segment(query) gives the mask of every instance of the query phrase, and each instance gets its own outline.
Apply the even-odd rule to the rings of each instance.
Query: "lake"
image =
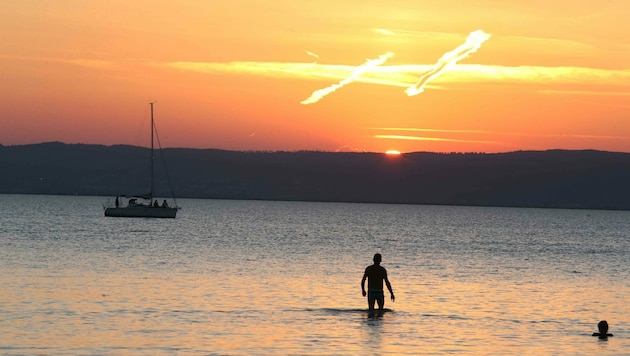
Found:
[[[371,204],[178,199],[181,210],[176,219],[105,218],[103,212],[104,197],[0,195],[0,354],[5,355],[444,355],[456,354],[493,355],[555,355],[630,354],[630,211],[612,211]],[[381,254],[396,296],[394,303],[385,292],[387,313],[370,316],[360,285],[363,272],[377,252]],[[607,320],[614,336],[605,341],[591,336],[600,320]]]

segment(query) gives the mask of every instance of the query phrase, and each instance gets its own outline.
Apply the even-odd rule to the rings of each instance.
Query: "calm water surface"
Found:
[[[178,200],[183,208],[174,220],[103,218],[102,197],[80,197],[0,195],[0,355],[187,355],[432,355],[455,354],[496,355],[555,355],[630,354],[630,212],[431,206],[204,200]],[[386,299],[387,314],[370,317],[360,287],[362,274],[375,252],[381,252],[397,298],[395,304]],[[591,336],[601,319],[607,319],[615,336],[603,342]]]

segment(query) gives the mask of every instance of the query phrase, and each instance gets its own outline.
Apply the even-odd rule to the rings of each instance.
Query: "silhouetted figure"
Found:
[[[120,197],[116,196],[115,203],[115,207],[118,208],[119,206],[119,198]]]
[[[157,198],[154,202],[153,206],[155,207],[159,207],[159,202],[158,204]]]
[[[166,208],[167,206],[168,208],[168,204],[166,200],[163,200],[162,207]]]
[[[598,328],[599,332],[593,333],[592,336],[598,336],[600,340],[601,339],[606,339],[610,336],[614,336],[612,335],[614,334],[608,333],[608,325],[607,321],[603,320],[598,323]]]
[[[377,253],[373,258],[374,264],[367,267],[365,270],[361,283],[362,293],[364,297],[367,295],[369,310],[370,312],[374,310],[374,304],[377,303],[380,311],[384,311],[384,296],[383,281],[384,281],[390,293],[392,302],[396,300],[390,283],[388,279],[386,269],[380,265],[382,258],[381,254]],[[366,294],[365,285],[366,278],[368,281],[368,290]]]

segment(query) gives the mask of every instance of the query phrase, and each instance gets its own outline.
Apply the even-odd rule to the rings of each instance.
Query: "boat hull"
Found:
[[[119,208],[112,207],[106,208],[104,213],[106,217],[127,217],[150,218],[175,218],[177,213],[178,208],[163,207],[135,206],[133,207],[117,207]]]

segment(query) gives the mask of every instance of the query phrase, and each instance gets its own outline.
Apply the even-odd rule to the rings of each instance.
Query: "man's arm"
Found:
[[[365,297],[367,295],[365,289],[365,282],[367,278],[367,269],[366,272],[365,271],[361,282],[362,294]]]
[[[387,277],[385,277],[385,282],[387,287],[389,291],[391,296],[391,300],[394,301],[395,301],[395,297],[390,283]]]

